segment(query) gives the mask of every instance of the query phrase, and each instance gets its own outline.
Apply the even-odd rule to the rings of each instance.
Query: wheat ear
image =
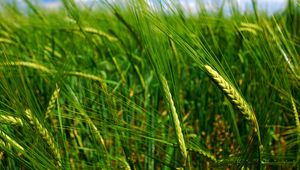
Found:
[[[20,145],[14,140],[10,137],[4,132],[0,130],[0,136],[7,142],[1,141],[2,148],[3,147],[11,145],[13,146],[19,150],[23,151],[24,153],[24,148]]]
[[[31,62],[21,61],[14,61],[16,62],[11,62],[1,63],[0,66],[20,66],[27,67],[39,70],[47,73],[51,73],[51,70],[44,66],[40,64]]]
[[[25,114],[26,118],[30,121],[28,123],[35,129],[36,129],[39,134],[45,141],[48,145],[50,149],[50,150],[57,161],[57,163],[60,167],[61,166],[60,159],[61,157],[59,151],[56,146],[54,142],[54,140],[46,128],[42,126],[42,125],[39,121],[32,113],[29,109],[27,109],[25,110]]]
[[[185,162],[187,158],[187,151],[184,138],[183,135],[180,123],[176,109],[175,105],[173,101],[172,97],[167,81],[163,75],[160,75],[160,77],[164,94],[165,94],[166,98],[167,101],[171,110],[172,119],[174,124],[177,141],[180,149],[181,154],[183,157]]]
[[[87,27],[82,29],[84,30],[84,31],[88,33],[95,34],[106,38],[110,41],[112,42],[117,41],[119,40],[115,37],[112,37],[114,36],[108,34],[104,32],[93,28]]]
[[[95,132],[97,137],[100,142],[100,143],[103,147],[106,152],[107,152],[107,151],[106,147],[105,142],[100,132],[96,126],[93,122],[91,118],[87,115],[85,115],[87,114],[83,111],[78,112],[85,118],[91,129]]]
[[[58,98],[60,90],[60,89],[57,85],[56,88],[51,97],[45,114],[45,119],[47,119],[50,115],[53,110],[54,106],[55,108],[55,103]]]
[[[291,95],[291,101],[294,114],[295,118],[296,125],[296,129],[298,133],[297,138],[297,140],[300,140],[300,125],[299,116],[295,102],[293,97]],[[298,150],[297,158],[295,159],[299,160],[300,158],[300,151]],[[300,144],[297,146],[300,147]]]
[[[210,76],[216,83],[225,93],[231,102],[232,103],[239,109],[241,113],[245,118],[247,120],[248,120],[253,127],[255,132],[257,133],[260,150],[261,148],[262,150],[262,146],[260,133],[258,123],[255,115],[254,112],[249,104],[244,100],[236,89],[229,83],[216,71],[209,66],[205,64],[205,68],[207,72],[208,72]]]
[[[191,151],[195,152],[204,157],[207,158],[215,163],[217,162],[217,158],[216,160],[215,156],[204,150],[203,150],[193,143],[191,143],[189,148],[187,148]]]
[[[0,67],[3,66],[7,67],[8,66],[15,66],[26,67],[34,69],[47,73],[55,73],[58,71],[52,70],[40,64],[32,62],[22,61],[16,61],[14,62],[10,62],[0,63]],[[71,76],[75,76],[84,78],[88,79],[102,83],[104,81],[101,78],[95,75],[90,74],[76,71],[68,71],[63,74],[65,74]]]
[[[92,80],[97,81],[101,83],[104,81],[99,77],[91,74],[81,72],[73,71],[71,72],[65,72],[65,74],[72,76],[76,76]]]
[[[23,122],[22,119],[12,116],[4,115],[0,115],[0,123],[8,124],[13,125],[23,126]]]
[[[295,117],[296,127],[299,128],[300,131],[300,126],[299,115],[297,111],[296,105],[292,96],[291,97],[291,101],[294,114]]]

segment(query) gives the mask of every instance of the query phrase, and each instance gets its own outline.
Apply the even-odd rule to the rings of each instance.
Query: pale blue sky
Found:
[[[197,5],[196,1],[201,1],[205,7],[207,9],[211,11],[217,10],[218,5],[220,5],[222,1],[223,0],[176,0],[179,1],[186,10],[187,11],[196,12],[199,8]],[[286,7],[287,1],[288,0],[257,0],[259,10],[264,10],[266,11],[270,14],[274,12],[282,10]],[[60,8],[61,4],[60,0],[31,0],[34,2],[38,2],[44,7],[51,9],[55,9]],[[241,11],[246,11],[247,9],[252,10],[252,5],[251,0],[226,0],[228,6],[229,2],[233,2],[238,6]],[[77,3],[81,5],[86,5],[97,4],[101,3],[101,0],[73,0]],[[125,2],[128,0],[110,0],[108,1],[117,2]],[[25,6],[22,4],[24,4],[23,0],[17,0],[20,6]],[[162,0],[147,0],[150,1],[164,1]],[[167,2],[173,0],[163,0]],[[14,1],[12,0],[7,0],[10,1]]]

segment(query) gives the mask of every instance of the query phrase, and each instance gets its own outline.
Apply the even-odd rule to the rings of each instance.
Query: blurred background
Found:
[[[220,6],[224,3],[226,7],[225,12],[229,13],[230,9],[230,6],[235,5],[239,10],[243,12],[252,11],[252,0],[177,0],[177,3],[181,4],[188,13],[196,13],[199,9],[199,4],[200,4],[210,11],[217,11]],[[281,11],[285,8],[287,4],[287,0],[257,0],[257,4],[259,11],[263,11],[271,15],[276,12]],[[34,4],[50,10],[56,10],[63,6],[61,0],[29,0]],[[100,5],[104,3],[104,0],[74,0],[78,5],[87,7],[91,8],[95,8]],[[24,0],[3,0],[1,6],[6,2],[13,3],[17,4],[19,8],[26,9],[26,4]],[[125,3],[131,1],[123,0],[105,0],[111,3]],[[154,4],[154,2],[161,1],[167,2],[171,0],[148,0],[149,3]]]

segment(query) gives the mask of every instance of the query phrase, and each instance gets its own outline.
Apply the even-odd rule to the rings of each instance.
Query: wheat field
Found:
[[[0,169],[124,169],[128,170],[143,169],[169,170],[174,169],[300,169],[300,126],[299,121],[300,97],[300,1],[288,0],[285,9],[272,14],[257,9],[256,0],[252,0],[251,10],[242,12],[232,4],[228,13],[225,1],[217,10],[211,11],[201,8],[201,0],[197,3],[201,9],[196,13],[189,13],[174,0],[157,0],[155,6],[151,6],[146,0],[130,0],[126,5],[119,3],[99,2],[97,8],[86,6],[80,6],[72,0],[61,0],[62,7],[55,10],[49,10],[37,5],[32,0],[24,0],[27,8],[20,8],[19,4],[1,2],[0,21]]]

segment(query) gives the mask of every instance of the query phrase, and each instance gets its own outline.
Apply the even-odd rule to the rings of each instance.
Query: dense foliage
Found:
[[[216,12],[202,10],[195,14],[188,13],[178,5],[149,6],[144,0],[133,1],[128,5],[108,4],[98,9],[90,9],[79,7],[72,1],[63,0],[63,8],[56,11],[48,11],[38,7],[27,0],[28,10],[20,9],[14,4],[4,4],[0,16],[0,150],[1,168],[14,169],[171,169],[179,168],[188,169],[257,169],[287,169],[300,168],[300,125],[299,121],[300,99],[300,26],[300,5],[291,0],[284,11],[270,16],[257,10],[253,0],[254,12],[242,13],[233,7],[230,15],[224,13],[224,5]]]

